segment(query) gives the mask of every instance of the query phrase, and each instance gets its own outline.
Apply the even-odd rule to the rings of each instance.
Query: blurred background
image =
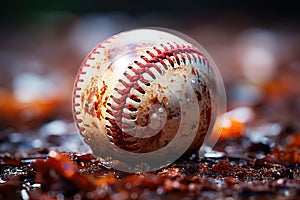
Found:
[[[298,8],[295,3],[288,1],[204,1],[180,0],[116,1],[87,0],[83,1],[68,0],[62,1],[54,1],[16,0],[16,1],[1,1],[0,23],[1,27],[0,36],[0,131],[1,151],[5,151],[9,148],[3,144],[9,139],[9,144],[24,141],[23,134],[35,132],[52,135],[57,135],[71,131],[76,132],[73,124],[71,102],[73,84],[78,70],[85,57],[93,47],[111,35],[130,29],[149,26],[170,28],[185,33],[199,42],[209,53],[221,71],[226,87],[228,103],[228,111],[232,111],[230,116],[240,124],[249,123],[272,123],[270,129],[276,124],[298,130],[300,114],[300,16]],[[35,143],[29,144],[37,148],[42,146],[44,142],[37,138]]]

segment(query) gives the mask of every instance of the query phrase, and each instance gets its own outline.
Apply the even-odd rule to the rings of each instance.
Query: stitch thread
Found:
[[[128,71],[123,74],[129,81],[129,83],[120,79],[119,81],[126,89],[113,88],[121,97],[117,98],[112,95],[110,97],[117,105],[113,105],[107,102],[107,106],[111,109],[106,109],[106,113],[114,117],[104,117],[111,125],[106,125],[109,140],[115,144],[124,141],[121,139],[131,137],[121,129],[134,129],[135,127],[125,122],[122,122],[122,119],[132,120],[136,120],[136,116],[133,115],[138,110],[133,105],[126,103],[126,99],[130,99],[140,104],[141,99],[137,96],[129,92],[133,88],[141,94],[145,94],[143,88],[139,85],[138,81],[147,86],[150,86],[150,82],[143,77],[143,74],[148,74],[153,79],[157,78],[151,69],[155,70],[160,74],[169,69],[168,64],[174,69],[176,62],[179,66],[181,61],[185,64],[190,63],[193,61],[198,62],[201,64],[209,65],[207,58],[200,53],[198,49],[192,46],[187,46],[176,43],[173,44],[167,43],[168,47],[162,44],[160,45],[162,49],[153,46],[153,51],[146,51],[146,53],[149,57],[142,55],[139,57],[145,61],[145,64],[138,61],[134,61],[134,64],[139,67],[137,69],[132,66],[127,67]],[[75,102],[76,99],[81,97],[76,92],[83,89],[78,84],[85,81],[80,77],[85,74],[84,67],[90,67],[89,60],[95,60],[94,54],[101,54],[96,50],[99,48],[106,48],[102,46],[119,36],[115,35],[97,46],[92,51],[86,58],[80,68],[76,83],[75,81],[73,100],[73,112],[75,121],[80,132],[85,131],[85,128],[80,125],[84,121],[78,118],[81,112],[76,111],[76,107],[80,106],[80,104]],[[126,109],[132,113],[132,114],[124,113],[122,109]],[[136,144],[136,142],[125,141],[128,143]],[[160,64],[164,67],[162,68],[157,64]],[[135,74],[130,76],[129,72]]]
[[[78,125],[84,121],[82,119],[78,119],[78,115],[80,115],[80,112],[76,111],[76,107],[80,106],[80,104],[75,102],[77,98],[80,98],[80,95],[77,94],[77,91],[79,91],[83,89],[77,84],[84,82],[84,79],[81,78],[81,74],[82,75],[86,74],[86,72],[82,70],[86,67],[90,67],[90,66],[87,62],[90,60],[94,60],[95,58],[91,57],[96,54],[100,54],[101,53],[97,51],[98,48],[102,48],[104,47],[100,44],[101,45],[96,46],[86,58],[80,68],[78,74],[77,79],[75,82],[74,86],[72,102],[73,102],[73,113],[75,121],[76,124],[80,132],[84,131],[86,129]]]
[[[128,72],[125,72],[124,75],[130,82],[129,83],[123,80],[118,80],[126,88],[122,89],[116,88],[113,89],[122,96],[118,98],[111,95],[112,100],[116,103],[116,105],[106,104],[111,108],[106,111],[109,115],[113,116],[113,118],[108,117],[104,118],[112,125],[107,125],[106,127],[110,136],[112,136],[111,141],[115,143],[122,143],[122,138],[133,137],[122,130],[127,129],[135,129],[132,125],[125,122],[121,119],[134,120],[137,118],[133,114],[138,110],[132,105],[125,102],[127,98],[131,99],[137,102],[141,102],[141,99],[137,96],[130,93],[131,88],[133,88],[143,95],[146,92],[140,86],[138,82],[139,81],[147,86],[150,86],[150,82],[143,77],[144,73],[149,75],[152,79],[156,79],[155,74],[149,69],[155,69],[161,75],[163,69],[156,63],[159,63],[163,66],[164,70],[168,70],[168,65],[167,60],[173,69],[175,66],[175,62],[180,66],[180,57],[182,58],[182,62],[185,64],[188,62],[192,63],[192,60],[208,65],[207,59],[195,47],[182,45],[175,43],[175,46],[169,43],[168,42],[169,47],[161,44],[162,50],[155,47],[153,48],[155,52],[147,51],[145,52],[152,58],[148,58],[142,55],[141,58],[147,63],[142,63],[138,61],[133,61],[139,68],[133,68],[132,66],[128,66]],[[133,115],[128,114],[123,112],[123,108],[129,110]],[[135,75],[130,75],[129,71]],[[172,60],[173,57],[175,61]]]

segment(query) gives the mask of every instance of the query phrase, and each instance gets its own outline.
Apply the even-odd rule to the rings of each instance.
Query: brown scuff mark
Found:
[[[153,97],[147,102],[147,103],[139,107],[138,112],[139,110],[137,117],[136,124],[140,126],[146,126],[151,123],[150,116],[150,110],[151,106],[156,104],[160,104],[159,100],[157,95]]]
[[[91,67],[92,68],[99,70],[101,66],[101,63],[100,62],[96,62],[94,66],[93,64]]]
[[[101,107],[102,105],[106,105],[108,98],[109,97],[104,97],[107,89],[107,86],[103,80],[103,85],[101,89],[99,89],[98,84],[99,77],[96,76],[92,78],[90,82],[87,86],[84,92],[81,97],[82,104],[83,106],[84,112],[89,114],[94,117],[95,116],[99,119],[103,118],[101,111]]]
[[[193,67],[191,73],[194,75],[196,75],[196,72],[194,68]]]
[[[150,98],[150,105],[159,104],[160,104],[160,101],[158,99],[158,95],[154,96],[151,100]]]
[[[103,81],[103,86],[100,90],[99,92],[95,93],[96,101],[95,99],[94,106],[96,115],[98,119],[104,118],[103,117],[101,110],[101,107],[104,105],[106,105],[108,98],[106,95],[105,99],[104,96],[105,93],[107,89],[107,84],[106,86],[105,81]],[[103,101],[103,97],[104,99]]]
[[[96,84],[98,77],[92,77],[91,80],[87,86],[82,94],[81,98],[81,102],[83,107],[84,112],[89,114],[93,116],[94,116],[93,108],[90,106],[93,101],[93,98],[96,92],[97,92],[97,88]]]
[[[164,88],[165,90],[165,87],[161,86],[162,85],[158,83],[157,87],[157,91],[158,93],[162,93],[163,91]]]

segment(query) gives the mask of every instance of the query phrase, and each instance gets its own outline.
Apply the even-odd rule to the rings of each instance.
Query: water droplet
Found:
[[[10,143],[11,142],[16,143],[21,142],[25,139],[24,138],[22,134],[18,133],[11,133],[9,136]]]
[[[157,194],[159,195],[163,195],[164,193],[164,189],[162,187],[158,187],[156,191]]]
[[[22,189],[20,193],[22,198],[22,199],[27,200],[29,199],[29,196],[26,190],[24,189]]]
[[[157,118],[157,114],[155,113],[153,113],[152,116],[152,118]]]
[[[224,156],[225,154],[222,152],[214,151],[210,151],[206,153],[205,156],[205,157],[212,158],[220,158]]]
[[[31,142],[31,146],[35,148],[39,148],[43,146],[43,141],[39,139],[36,139]]]
[[[7,182],[1,179],[0,180],[0,184],[3,184]]]
[[[289,190],[285,190],[284,193],[285,196],[290,196],[290,191]]]
[[[196,83],[196,78],[194,77],[190,79],[192,80],[191,81],[192,83]]]
[[[157,110],[161,113],[164,112],[165,109],[164,108],[160,108]]]
[[[174,118],[178,120],[180,118],[180,114],[177,112],[175,112],[173,116]]]

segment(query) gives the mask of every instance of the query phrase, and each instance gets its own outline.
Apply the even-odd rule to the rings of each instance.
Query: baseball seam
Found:
[[[128,71],[123,74],[130,82],[128,83],[122,80],[118,80],[126,89],[114,88],[121,97],[119,98],[110,96],[117,105],[107,104],[107,106],[111,108],[105,111],[112,117],[107,117],[105,118],[109,125],[106,125],[108,137],[111,142],[116,142],[117,139],[131,137],[121,129],[132,128],[132,125],[122,121],[122,119],[133,120],[132,115],[123,112],[123,108],[127,108],[132,114],[138,110],[133,105],[125,103],[128,98],[136,102],[141,102],[141,98],[129,92],[132,87],[142,95],[146,93],[139,84],[140,82],[147,86],[150,86],[150,82],[143,77],[143,73],[149,75],[152,79],[156,79],[155,74],[150,70],[152,69],[156,70],[160,74],[162,74],[163,70],[169,70],[168,65],[174,68],[176,64],[180,65],[180,57],[184,64],[192,63],[192,59],[195,63],[199,63],[209,67],[209,63],[206,57],[200,53],[198,49],[192,46],[184,45],[185,44],[180,45],[176,43],[173,44],[167,43],[169,47],[161,44],[162,49],[154,47],[152,51],[146,51],[146,56],[141,56],[143,63],[136,60],[134,63],[135,68],[131,66],[127,67]],[[109,42],[119,35],[116,36],[109,39],[96,46],[86,58],[81,66],[74,86],[73,103],[73,113],[76,124],[81,134],[86,129],[82,126],[83,120],[77,117],[81,114],[79,110],[80,104],[76,103],[76,99],[81,97],[78,93],[83,89],[79,86],[85,79],[81,77],[87,73],[83,69],[90,66],[89,61],[93,61],[100,53],[98,49],[101,48],[105,48],[104,44],[111,43]],[[134,73],[134,75],[130,75],[130,73]]]
[[[85,59],[79,70],[78,75],[76,81],[74,85],[73,101],[73,113],[75,120],[75,122],[80,132],[81,132],[85,130],[86,129],[80,126],[80,125],[83,121],[83,120],[78,118],[78,115],[80,115],[80,111],[77,111],[77,109],[75,109],[81,105],[78,103],[76,103],[76,99],[81,97],[77,93],[83,89],[80,86],[79,88],[79,83],[85,82],[84,81],[83,77],[81,76],[86,74],[86,72],[82,70],[87,67],[90,67],[90,64],[88,64],[88,61],[95,60],[94,55],[97,55],[101,53],[97,50],[100,48],[104,48],[101,44],[97,46],[91,51],[91,52]]]
[[[80,132],[86,131],[85,130],[85,128],[79,125],[83,123],[83,120],[78,118],[78,117],[81,113],[79,112],[77,108],[81,107],[79,103],[76,103],[76,99],[80,98],[80,95],[77,93],[83,89],[79,86],[79,83],[83,83],[84,81],[85,80],[81,77],[87,73],[83,70],[87,67],[90,67],[91,65],[87,63],[90,61],[94,61],[96,56],[100,54],[100,50],[99,52],[98,49],[105,48],[104,44],[108,44],[113,40],[119,36],[121,34],[117,34],[105,40],[94,48],[88,55],[83,62],[79,70],[76,80],[74,84],[73,96],[72,100],[73,106],[73,114],[76,125]]]
[[[134,115],[137,110],[135,106],[131,104],[126,102],[128,98],[140,104],[141,100],[138,96],[131,93],[132,87],[142,95],[144,95],[145,91],[140,84],[143,84],[150,87],[150,81],[145,79],[143,76],[145,74],[149,75],[152,79],[156,79],[156,75],[150,70],[154,70],[160,74],[162,74],[163,70],[169,70],[168,64],[174,69],[176,64],[181,65],[181,59],[184,64],[187,64],[187,62],[192,63],[192,59],[196,63],[200,63],[209,67],[209,63],[206,57],[201,54],[198,49],[192,46],[183,45],[185,44],[180,45],[177,43],[171,44],[167,43],[168,46],[160,44],[162,49],[154,47],[152,51],[146,51],[146,55],[140,57],[142,62],[135,60],[133,65],[136,67],[130,66],[127,67],[128,71],[124,72],[124,76],[130,81],[128,82],[120,79],[119,82],[126,88],[122,89],[118,88],[113,89],[122,97],[109,96],[115,104],[106,103],[110,109],[105,110],[109,115],[104,119],[111,125],[106,125],[108,137],[111,142],[116,142],[116,140],[123,138],[132,137],[122,130],[127,129],[131,129],[135,128],[128,121],[137,119]],[[125,108],[129,111],[127,113],[123,112]]]

